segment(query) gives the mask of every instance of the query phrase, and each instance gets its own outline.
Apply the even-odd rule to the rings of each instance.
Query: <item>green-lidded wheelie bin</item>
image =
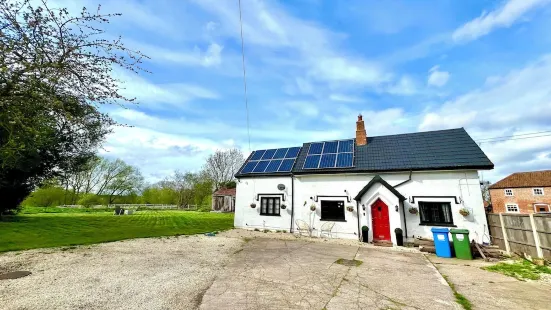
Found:
[[[449,229],[452,236],[453,241],[453,245],[455,252],[456,257],[460,259],[472,260],[472,256],[469,237],[469,230],[465,229]]]

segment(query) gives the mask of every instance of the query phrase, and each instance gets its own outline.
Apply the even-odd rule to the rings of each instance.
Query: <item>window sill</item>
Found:
[[[335,222],[347,222],[346,220],[338,219],[320,219],[320,221],[324,221]]]
[[[282,216],[279,214],[259,214],[262,216]]]
[[[445,224],[429,223],[422,223],[418,225],[421,226],[428,226],[445,227],[457,227],[457,225],[451,224]]]

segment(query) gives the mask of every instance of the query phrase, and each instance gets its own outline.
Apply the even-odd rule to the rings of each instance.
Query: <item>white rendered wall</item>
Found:
[[[457,228],[465,228],[471,230],[470,238],[482,243],[482,234],[487,233],[486,220],[477,171],[451,171],[413,172],[412,180],[396,188],[407,200],[400,204],[397,198],[384,187],[377,183],[361,198],[359,210],[360,226],[367,225],[370,229],[369,241],[372,241],[372,230],[370,206],[378,197],[388,205],[391,237],[395,243],[394,229],[399,227],[405,229],[403,218],[404,210],[407,227],[407,234],[409,238],[418,236],[432,238],[431,226],[421,226],[419,216],[408,213],[410,207],[418,207],[418,201],[451,202],[453,221]],[[314,228],[313,235],[319,235],[319,229],[324,222],[320,220],[320,200],[337,200],[344,201],[345,206],[354,206],[354,212],[345,211],[346,222],[336,222],[332,237],[354,239],[358,239],[358,212],[354,198],[361,189],[373,178],[376,174],[332,174],[328,175],[303,175],[295,176],[295,219],[303,220]],[[291,177],[275,177],[273,178],[249,178],[241,179],[237,186],[235,217],[235,226],[244,228],[275,229],[289,229],[291,220]],[[287,210],[281,210],[281,217],[260,215],[260,202],[256,200],[257,208],[252,210],[249,206],[257,193],[282,193],[276,189],[278,184],[285,184],[285,189]],[[393,187],[409,178],[409,171],[408,172],[378,174]],[[413,204],[409,202],[410,196],[456,196],[461,198],[460,204],[455,204],[454,198],[417,198]],[[464,207],[470,210],[471,214],[464,218],[458,211]],[[334,196],[320,199],[316,203],[312,198],[319,196]],[[316,204],[316,211],[310,211],[310,204]],[[336,197],[348,195],[351,202],[347,202],[346,198]]]
[[[244,178],[239,180],[237,184],[234,226],[240,228],[252,229],[257,228],[261,230],[265,229],[272,230],[289,230],[291,221],[291,199],[292,195],[291,188],[291,176],[286,177],[252,178]],[[284,194],[286,200],[279,203],[284,204],[288,207],[280,210],[280,216],[268,216],[260,215],[260,200],[256,201],[257,194],[274,194],[272,195],[261,195],[261,197],[268,197],[275,196],[279,194]],[[282,191],[278,190],[277,184],[284,184],[286,188]],[[257,205],[254,209],[249,206],[253,201]]]

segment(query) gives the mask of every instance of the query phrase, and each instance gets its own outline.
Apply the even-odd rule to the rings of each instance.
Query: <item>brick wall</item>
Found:
[[[513,196],[505,196],[504,189],[490,189],[490,193],[493,210],[493,213],[498,213],[507,212],[505,205],[510,203],[519,205],[520,213],[534,213],[534,205],[539,203],[546,204],[551,208],[551,187],[545,187],[543,196],[534,196],[532,188],[512,188],[513,192]]]

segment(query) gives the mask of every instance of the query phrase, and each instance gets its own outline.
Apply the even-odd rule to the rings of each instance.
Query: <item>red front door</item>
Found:
[[[386,240],[391,241],[390,229],[389,218],[388,206],[379,199],[374,203],[372,204],[371,208],[372,222],[373,236],[373,240]]]

